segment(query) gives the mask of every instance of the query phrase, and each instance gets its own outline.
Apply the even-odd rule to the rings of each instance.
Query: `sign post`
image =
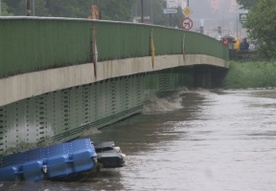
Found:
[[[165,9],[163,10],[164,14],[170,14],[170,26],[172,26],[172,14],[173,14],[177,13],[178,1],[176,0],[167,0],[167,9]]]

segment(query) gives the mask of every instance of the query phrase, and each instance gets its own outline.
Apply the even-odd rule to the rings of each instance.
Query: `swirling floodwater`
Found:
[[[104,169],[95,177],[91,177],[82,182],[57,182],[43,181],[32,183],[23,182],[11,183],[4,182],[0,183],[0,190],[53,191],[112,191],[116,190],[135,191],[166,191],[171,190],[178,191],[276,191],[276,89],[268,90],[240,90],[234,91],[218,90],[214,91],[202,90],[181,90],[174,92],[169,92],[161,97],[152,96],[145,105],[143,114],[137,115],[113,125],[100,129],[100,133],[90,136],[95,143],[102,141],[113,140],[123,151],[127,155],[126,164],[123,168],[109,169]]]

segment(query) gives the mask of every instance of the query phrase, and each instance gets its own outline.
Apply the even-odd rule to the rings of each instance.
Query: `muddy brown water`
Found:
[[[104,191],[127,190],[148,191],[152,190],[161,191],[166,190],[181,191],[276,191],[276,89],[269,90],[244,90],[232,91],[184,90],[173,92],[161,98],[153,96],[145,105],[143,114],[135,116],[100,130],[100,133],[90,136],[95,143],[112,139],[123,151],[127,156],[126,165],[122,168],[102,170],[98,177],[92,177],[83,182],[58,182],[42,181],[33,183],[21,182],[0,182],[0,190],[29,191]]]

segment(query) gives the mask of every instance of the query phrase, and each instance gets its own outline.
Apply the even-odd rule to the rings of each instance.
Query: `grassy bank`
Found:
[[[237,62],[231,61],[229,64],[229,70],[225,78],[224,87],[224,88],[229,89],[236,89],[257,88],[261,88],[276,87],[276,61],[269,61],[247,62]]]

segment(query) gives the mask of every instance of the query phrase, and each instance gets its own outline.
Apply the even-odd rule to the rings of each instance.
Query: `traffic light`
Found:
[[[202,33],[203,35],[204,31],[204,27],[202,26],[200,26],[200,33]]]
[[[218,26],[218,32],[221,36],[222,33],[221,26]]]

